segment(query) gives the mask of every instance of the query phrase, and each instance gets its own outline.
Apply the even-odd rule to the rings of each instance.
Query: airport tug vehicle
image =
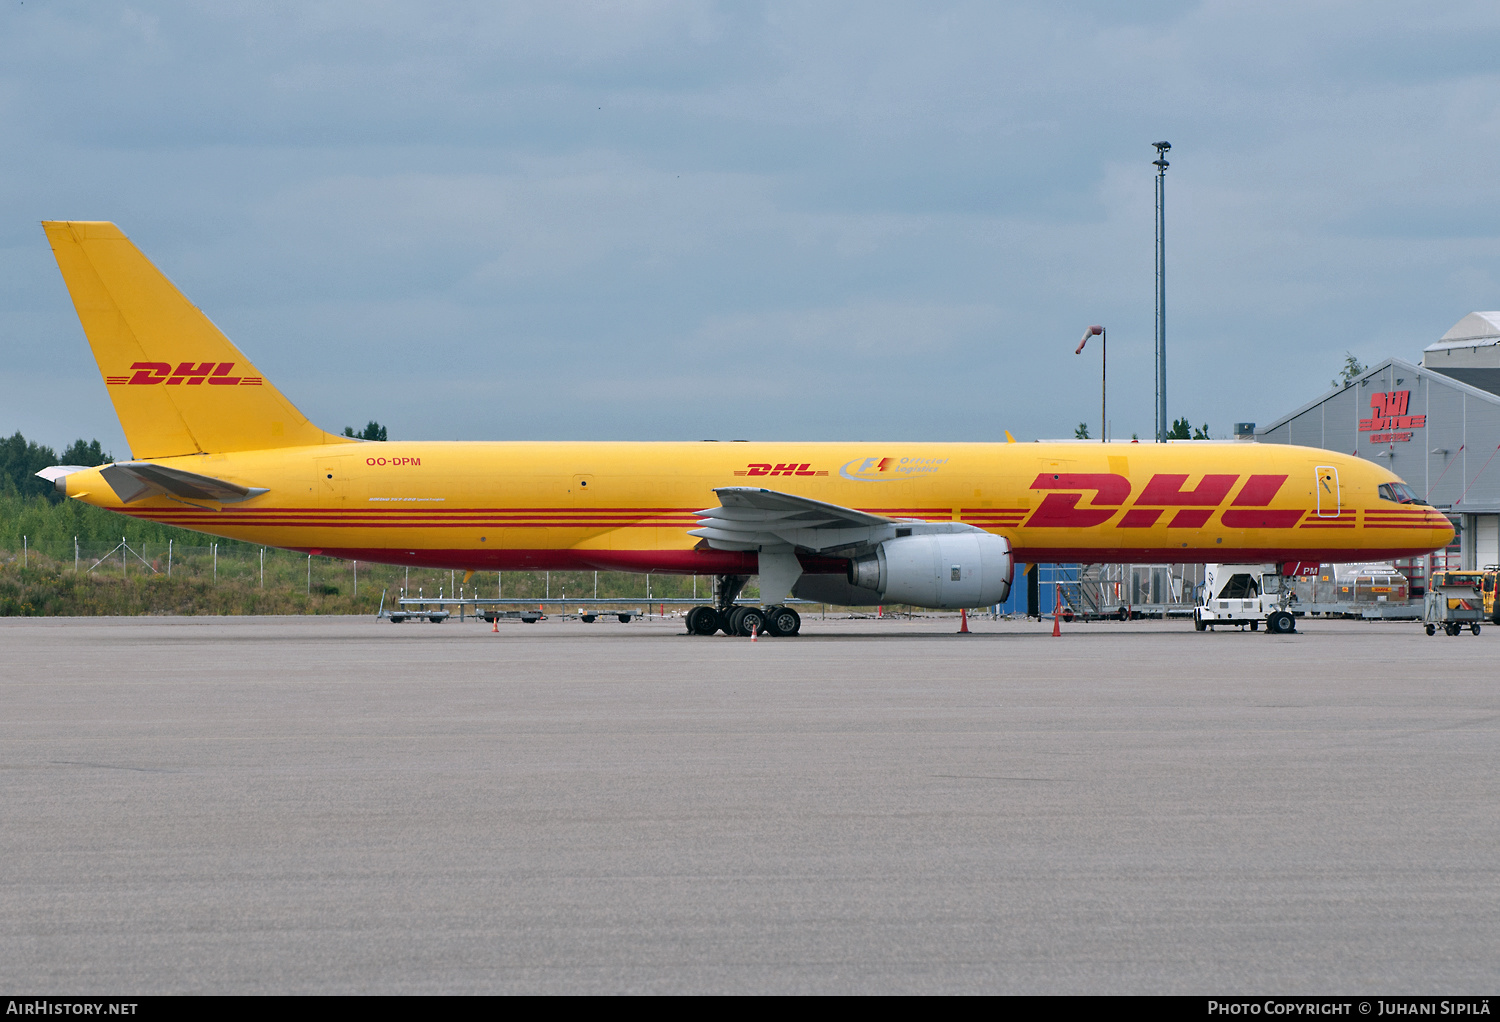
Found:
[[[1205,578],[1194,612],[1195,630],[1204,631],[1219,625],[1248,626],[1254,632],[1264,620],[1268,632],[1274,634],[1295,633],[1295,619],[1289,607],[1296,599],[1291,580],[1274,564],[1207,564]]]

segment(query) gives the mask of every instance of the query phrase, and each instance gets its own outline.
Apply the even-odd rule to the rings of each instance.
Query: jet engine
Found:
[[[931,608],[952,609],[990,605],[1004,601],[1008,596],[1014,569],[1009,542],[1000,536],[977,531],[900,537],[882,542],[873,553],[851,560],[847,579],[852,586],[877,593],[883,601]]]

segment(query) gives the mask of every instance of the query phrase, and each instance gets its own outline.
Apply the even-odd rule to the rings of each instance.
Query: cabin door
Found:
[[[1317,516],[1321,518],[1338,518],[1341,512],[1341,501],[1339,481],[1337,468],[1333,466],[1317,466],[1315,470],[1317,475],[1315,488]]]

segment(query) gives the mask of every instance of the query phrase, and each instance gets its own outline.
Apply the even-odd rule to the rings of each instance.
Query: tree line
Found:
[[[1210,439],[1208,423],[1204,423],[1201,427],[1193,427],[1185,416],[1175,420],[1167,435],[1167,439],[1186,439],[1205,440]],[[1091,439],[1088,422],[1080,422],[1075,429],[1075,439]]]
[[[40,496],[54,503],[62,501],[51,482],[37,477],[36,472],[55,465],[74,465],[88,467],[111,463],[114,459],[112,454],[104,452],[98,439],[85,442],[82,438],[76,440],[59,455],[51,448],[26,439],[18,430],[12,437],[0,439],[0,495],[14,495],[23,497]]]
[[[165,544],[171,539],[179,545],[203,545],[216,540],[189,531],[121,515],[74,500],[64,500],[49,481],[36,477],[36,471],[56,465],[97,466],[115,461],[112,454],[104,450],[98,440],[84,441],[80,437],[59,454],[48,446],[29,441],[19,431],[9,438],[0,438],[0,551],[45,550],[70,560],[75,539],[84,546],[105,543],[117,543],[126,536],[132,544],[147,542]],[[241,546],[248,551],[253,546],[219,540],[222,550]]]
[[[125,536],[133,545],[143,542],[165,545],[170,539],[178,545],[199,546],[217,542],[224,555],[237,550],[248,555],[254,545],[210,538],[201,534],[113,513],[75,500],[65,500],[49,482],[34,473],[57,464],[90,467],[111,463],[116,459],[96,440],[77,439],[59,454],[50,447],[27,439],[19,430],[12,436],[0,439],[0,551],[45,550],[58,557],[70,557],[75,539],[81,544],[117,543]],[[348,427],[344,434],[368,440],[387,440],[387,428],[373,420],[359,433]]]
[[[91,467],[110,463],[115,460],[112,454],[104,451],[99,440],[86,441],[79,437],[59,454],[50,447],[28,440],[18,431],[12,436],[0,439],[0,496],[42,497],[55,505],[63,500],[51,482],[37,477],[36,472],[57,465]],[[363,430],[357,432],[351,427],[345,427],[344,436],[374,441],[387,441],[388,428],[372,419]]]

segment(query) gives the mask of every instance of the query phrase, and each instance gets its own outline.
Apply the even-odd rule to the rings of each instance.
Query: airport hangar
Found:
[[[1419,587],[1434,567],[1477,568],[1500,563],[1500,391],[1500,311],[1470,313],[1438,341],[1425,347],[1420,366],[1395,357],[1369,368],[1341,388],[1335,389],[1270,424],[1255,435],[1259,442],[1301,444],[1380,460],[1455,524],[1455,543],[1446,551],[1396,565]]]

